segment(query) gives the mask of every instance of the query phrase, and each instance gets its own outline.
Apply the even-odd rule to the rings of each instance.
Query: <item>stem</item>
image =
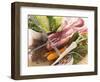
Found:
[[[85,58],[78,53],[76,52],[71,52],[68,54],[73,54],[74,53],[82,58]]]

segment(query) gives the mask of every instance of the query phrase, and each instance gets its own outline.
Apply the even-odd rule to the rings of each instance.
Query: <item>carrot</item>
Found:
[[[51,51],[46,54],[48,54],[47,59],[49,61],[55,60],[55,59],[59,57],[57,53],[55,51]],[[59,50],[61,53],[66,49],[64,48],[63,48]]]
[[[61,54],[65,49],[66,48],[61,48],[63,49],[60,49]]]
[[[56,59],[57,57],[58,59],[58,55],[54,53],[50,54],[47,56],[48,61],[51,61]]]

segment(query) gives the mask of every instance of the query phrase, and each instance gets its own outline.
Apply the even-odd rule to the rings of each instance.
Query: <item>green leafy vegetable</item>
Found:
[[[42,28],[44,30],[47,32],[51,31],[48,29],[50,29],[49,24],[49,22],[47,16],[34,16],[37,20],[39,24]]]
[[[56,25],[57,30],[58,29],[62,22],[62,18],[64,17],[60,17],[54,16],[53,18],[55,19]]]
[[[51,32],[55,31],[56,26],[56,22],[54,18],[52,17],[54,16],[47,16],[47,17],[49,21],[50,30]]]
[[[48,16],[34,16],[34,17],[38,22],[39,24],[45,32],[49,33],[52,32],[56,32],[56,31],[59,27],[61,25],[62,17]],[[28,27],[36,31],[41,32],[41,29],[35,24],[33,20],[33,16],[29,16],[28,23]]]
[[[41,32],[41,29],[38,27],[36,25],[33,21],[32,17],[31,15],[28,19],[28,28],[29,28],[38,32]]]
[[[88,51],[87,38],[87,34],[83,35],[80,35],[79,38],[81,38],[77,41],[78,43],[77,47],[68,54],[74,55],[73,56],[74,60],[73,64],[77,64],[79,61],[83,59],[83,57],[85,57],[87,55]]]

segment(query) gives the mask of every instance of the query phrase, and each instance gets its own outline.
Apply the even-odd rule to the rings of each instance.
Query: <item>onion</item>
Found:
[[[31,29],[28,29],[28,35],[29,33],[28,38],[28,47],[29,49],[33,47],[36,43],[36,40],[41,40],[42,37],[42,33],[37,32]]]

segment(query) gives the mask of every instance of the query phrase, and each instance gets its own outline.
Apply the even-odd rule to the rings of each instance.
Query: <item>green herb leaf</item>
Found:
[[[88,51],[87,38],[87,34],[85,35],[78,36],[82,38],[78,39],[81,40],[76,42],[80,42],[76,44],[78,44],[76,48],[69,53],[70,54],[73,56],[74,60],[73,64],[76,64],[84,58],[82,57],[85,57],[87,55]]]

